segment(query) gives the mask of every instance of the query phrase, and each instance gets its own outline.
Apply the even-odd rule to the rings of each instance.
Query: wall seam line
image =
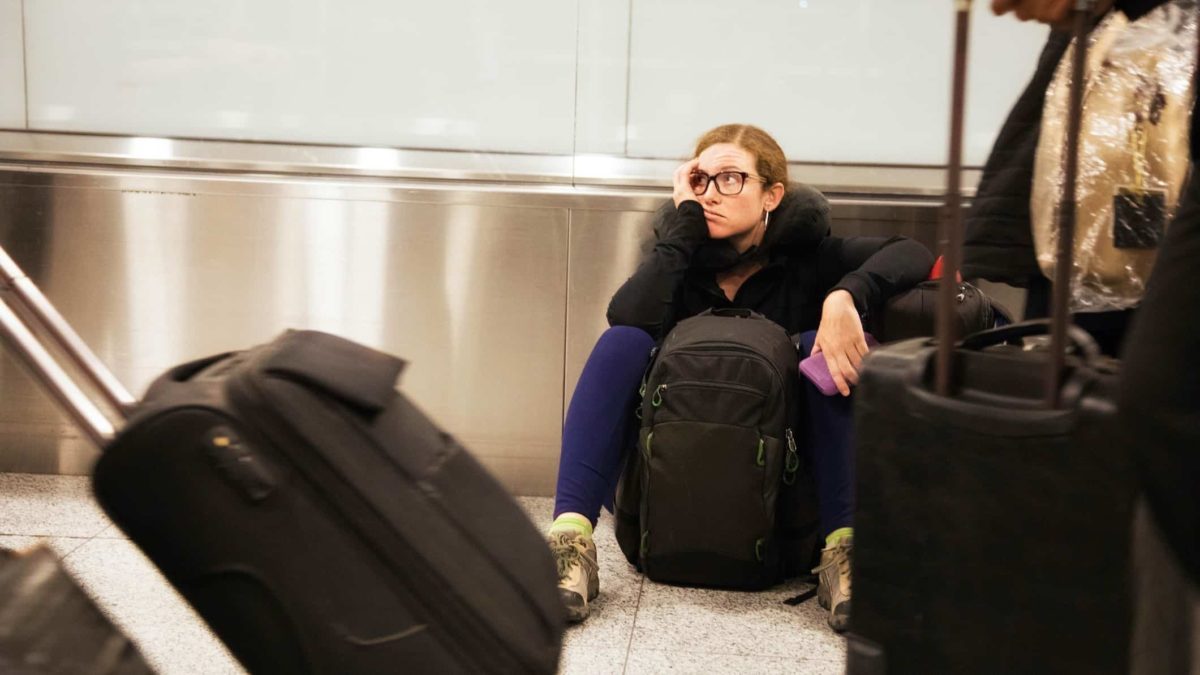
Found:
[[[575,209],[568,207],[567,212],[566,252],[565,289],[563,304],[564,310],[564,323],[562,361],[562,380],[560,388],[562,394],[559,424],[560,434],[559,453],[561,462],[562,430],[570,397],[566,389],[570,334],[571,314],[570,299],[571,291],[572,239],[573,224]]]
[[[24,128],[30,130],[28,71],[28,50],[26,26],[25,5],[26,0],[21,0],[20,11],[21,9],[21,51],[23,78]]]
[[[624,142],[624,156],[629,157],[629,130],[630,108],[632,46],[633,12],[633,0],[628,0],[627,5],[628,9],[627,32],[626,77],[625,106],[625,116],[623,128]]]
[[[584,0],[576,0],[576,46],[574,78],[573,123],[572,146],[572,161],[571,182],[572,186],[576,186],[577,172],[578,138],[580,132],[579,101],[579,87],[581,59],[580,60],[581,44],[580,37],[581,33],[582,13],[581,4]]]

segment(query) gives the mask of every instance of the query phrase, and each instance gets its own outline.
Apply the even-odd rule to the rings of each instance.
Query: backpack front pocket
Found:
[[[645,466],[642,522],[643,536],[641,556],[645,570],[651,577],[684,583],[692,581],[684,570],[729,569],[729,585],[743,585],[733,578],[749,569],[759,571],[769,556],[774,519],[776,495],[783,464],[783,445],[778,439],[763,435],[756,427],[689,421],[666,421],[645,429],[641,447]],[[713,579],[709,571],[702,583],[719,585],[725,580]]]
[[[760,390],[750,386],[735,383],[694,381],[675,381],[660,384],[647,394],[650,404],[652,419],[655,424],[671,421],[706,421],[719,420],[727,425],[754,427],[761,426],[766,395]]]

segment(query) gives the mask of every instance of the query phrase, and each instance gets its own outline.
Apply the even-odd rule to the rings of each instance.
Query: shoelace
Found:
[[[579,547],[575,546],[574,541],[577,537],[570,533],[561,533],[553,536],[550,542],[551,553],[556,560],[558,573],[560,582],[569,575],[571,567],[578,564],[582,565],[582,554]]]
[[[850,569],[853,546],[848,544],[847,546],[840,546],[835,549],[835,554],[830,561],[813,569],[812,572],[818,575],[823,571],[836,565],[839,577],[846,580],[847,588],[848,593],[850,590],[852,579],[850,575]]]

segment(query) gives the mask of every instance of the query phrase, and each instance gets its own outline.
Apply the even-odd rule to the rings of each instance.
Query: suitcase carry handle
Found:
[[[993,401],[982,403],[938,396],[923,387],[910,387],[910,396],[905,397],[903,404],[910,414],[940,425],[1006,438],[1024,438],[1061,435],[1073,428],[1078,418],[1078,411],[1070,408],[1058,409],[1035,408],[1014,406],[1006,407],[1004,418],[996,416],[997,403]]]
[[[1051,326],[1049,320],[1041,319],[1013,324],[972,334],[961,342],[961,348],[975,351],[1027,337],[1050,334]],[[1102,357],[1099,346],[1089,333],[1076,325],[1068,325],[1067,330],[1067,338],[1089,364]]]
[[[710,308],[701,314],[708,314],[713,316],[733,318],[763,318],[762,314],[746,308]]]
[[[1081,126],[1083,85],[1090,20],[1096,0],[1072,0],[1073,47],[1064,168],[1063,195],[1060,204],[1055,273],[1052,290],[1052,310],[1049,324],[1051,341],[1049,366],[1046,373],[1044,400],[1047,407],[1056,408],[1061,405],[1067,341],[1080,342],[1069,328],[1069,301],[1074,242],[1079,131]],[[951,118],[946,202],[943,208],[939,246],[945,264],[939,290],[937,319],[936,392],[941,397],[951,397],[953,354],[957,338],[953,310],[956,281],[961,265],[963,216],[960,185],[970,6],[970,0],[956,0],[956,18]]]
[[[334,335],[315,331],[289,330],[272,351],[264,355],[261,367],[265,370],[319,390],[363,412],[374,414],[384,409],[395,396],[395,386],[406,364],[402,359],[364,346]]]
[[[111,440],[117,428],[130,414],[137,401],[96,356],[4,249],[0,247],[0,327],[0,334],[32,376],[40,382],[74,421],[97,446],[103,448]],[[35,330],[39,330],[49,343],[67,358],[76,371],[83,373],[89,385],[98,393],[116,419],[116,425],[74,380],[45,346]],[[28,320],[14,311],[9,302],[24,312]]]
[[[23,322],[6,303],[0,301],[0,334],[32,375],[39,381],[59,404],[98,447],[104,447],[114,437],[116,428],[108,418],[66,373]]]

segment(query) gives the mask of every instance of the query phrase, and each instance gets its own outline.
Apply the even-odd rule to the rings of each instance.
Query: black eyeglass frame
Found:
[[[762,181],[765,185],[767,181],[762,177],[742,171],[722,171],[712,175],[706,173],[701,171],[695,171],[690,174],[690,177],[704,176],[705,180],[703,188],[698,188],[695,182],[691,186],[695,195],[700,196],[706,193],[709,187],[713,182],[717,183],[717,192],[724,196],[735,196],[740,195],[743,190],[748,179],[753,179]],[[722,190],[721,184],[718,180],[721,176],[730,174],[739,175],[741,179],[737,192],[727,193]]]

